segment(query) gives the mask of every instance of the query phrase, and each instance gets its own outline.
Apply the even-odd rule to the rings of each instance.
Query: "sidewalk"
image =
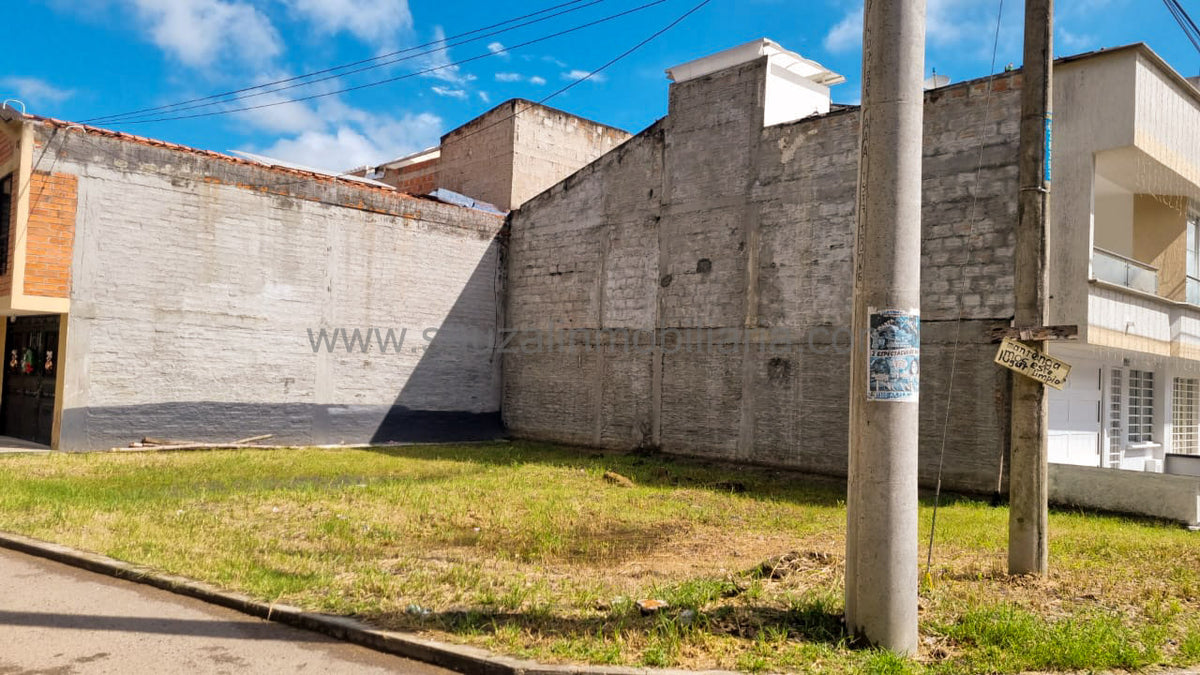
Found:
[[[289,672],[444,675],[451,671],[381,653],[314,633],[285,626],[143,585],[104,576],[0,548],[0,646],[0,673],[52,672],[81,674],[186,672],[191,673],[246,673]]]

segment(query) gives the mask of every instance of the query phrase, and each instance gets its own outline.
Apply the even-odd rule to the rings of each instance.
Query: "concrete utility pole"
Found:
[[[916,651],[918,644],[918,505],[917,498],[922,144],[924,95],[925,0],[865,0],[864,15],[863,80],[853,316],[854,335],[859,342],[852,351],[846,581],[846,615],[849,631],[873,644],[905,655]]]
[[[1019,198],[1015,248],[1015,327],[1023,328],[1044,326],[1048,323],[1046,246],[1050,193],[1050,161],[1052,98],[1052,32],[1053,0],[1026,0],[1019,167]],[[1010,574],[1046,574],[1048,565],[1047,396],[1043,383],[1021,375],[1012,375],[1011,423],[1010,502],[1008,566]],[[1045,341],[1026,343],[1040,351],[1044,351]]]

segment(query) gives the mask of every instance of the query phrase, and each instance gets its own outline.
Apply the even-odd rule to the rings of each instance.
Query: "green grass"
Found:
[[[651,666],[718,667],[756,672],[967,673],[1140,668],[1200,664],[1200,535],[1154,521],[1067,512],[1051,513],[1051,576],[1043,580],[1004,575],[1007,511],[979,501],[955,498],[941,507],[931,582],[922,585],[921,654],[913,660],[852,646],[841,623],[844,532],[844,484],[776,471],[745,469],[656,456],[605,454],[531,443],[375,449],[124,453],[0,457],[0,528],[97,552],[306,609],[358,616],[374,624],[540,660]],[[635,603],[643,598],[666,601],[669,609],[644,617]],[[613,486],[602,478],[610,469],[634,480],[634,487]],[[925,504],[921,516],[926,529],[931,515]]]

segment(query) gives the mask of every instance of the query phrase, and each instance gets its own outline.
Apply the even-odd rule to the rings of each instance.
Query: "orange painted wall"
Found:
[[[72,255],[77,203],[77,177],[70,174],[35,172],[32,180],[25,265],[24,295],[67,299],[70,291]]]

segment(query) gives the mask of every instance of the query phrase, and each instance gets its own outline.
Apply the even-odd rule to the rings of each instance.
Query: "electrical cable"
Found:
[[[1196,50],[1200,53],[1200,29],[1180,3],[1178,0],[1163,0],[1164,4]]]
[[[121,124],[142,124],[200,118],[244,112],[318,99],[359,90],[375,87],[450,68],[497,55],[489,50],[489,52],[453,62],[393,77],[322,93],[256,105],[206,112],[145,119],[123,120]],[[670,0],[653,0],[636,7],[573,27],[507,47],[505,51],[512,51],[586,29],[604,23],[668,2]]]
[[[952,349],[937,475],[926,563],[925,578],[931,583],[931,568],[941,490],[945,454],[958,357],[964,309],[963,299],[967,279],[963,276],[963,286],[959,291],[957,299],[957,311],[954,345]],[[971,238],[975,229],[977,208],[979,197],[979,184],[984,158],[986,135],[981,131],[977,165],[973,185],[975,189],[967,219],[969,228],[965,241],[966,259],[959,269],[969,266],[972,260]],[[994,40],[983,114],[984,125],[988,124],[994,82],[996,74],[996,63],[1004,0],[999,0]]]
[[[585,75],[564,86],[539,100],[538,104],[541,104],[596,76],[632,54],[678,25],[693,14],[709,4],[712,0],[703,0],[649,36]],[[508,120],[533,107],[530,105],[490,125],[466,134],[458,140],[462,139],[483,131],[490,127]],[[53,138],[47,140],[37,161],[31,170],[36,172],[47,153]],[[284,187],[291,184],[306,182],[311,179],[261,186],[267,189]],[[58,150],[51,168],[56,164],[68,137],[65,134]],[[94,150],[113,158],[97,144],[88,142]],[[346,205],[316,199],[310,201],[338,206]],[[441,224],[451,225],[450,223],[422,218]],[[32,210],[36,204],[31,204],[30,210]],[[336,178],[344,174],[330,176]],[[116,137],[114,140],[121,141],[120,137]],[[86,134],[87,130],[79,127]],[[67,127],[67,131],[73,127]]]
[[[441,146],[459,142],[510,120],[538,105],[543,105],[551,99],[566,92],[609,68],[672,29],[691,15],[707,5],[712,0],[703,0],[665,26],[617,56],[581,77],[527,106],[497,120],[488,125],[471,131],[449,140]],[[334,175],[334,177],[342,177],[350,175],[350,171]],[[294,181],[275,186],[279,187],[294,183]]]
[[[231,93],[220,94],[136,111],[86,119],[83,123],[114,124],[136,118],[168,114],[240,101],[267,95],[271,93],[307,86],[383,67],[404,61],[427,56],[524,27],[596,5],[607,0],[591,0],[582,6],[569,8],[546,16],[457,42],[449,42],[461,36],[454,36],[390,54],[407,53],[430,45],[439,44],[443,46],[411,54],[407,56],[381,61],[386,55],[349,64],[327,68],[316,72],[241,89]],[[296,81],[339,70],[345,70],[361,64],[378,61],[374,64],[303,82]],[[467,35],[487,29],[480,29],[461,35]],[[574,0],[571,4],[576,4],[585,0]],[[525,19],[528,15],[510,21]],[[252,91],[256,93],[241,94]]]

